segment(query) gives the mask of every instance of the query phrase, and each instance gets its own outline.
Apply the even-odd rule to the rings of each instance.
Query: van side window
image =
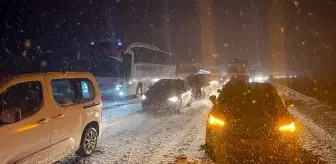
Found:
[[[51,81],[52,91],[53,97],[56,102],[61,105],[64,106],[72,105],[77,103],[79,99],[79,97],[76,93],[75,87],[72,82],[71,79],[56,79],[58,80],[53,80]]]
[[[0,112],[9,108],[16,108],[20,110],[21,112],[21,119],[23,119],[32,115],[38,111],[41,108],[43,101],[42,86],[40,82],[34,82],[25,82],[14,85],[10,87],[4,92],[0,94]]]
[[[81,91],[82,95],[82,102],[89,101],[93,98],[94,94],[94,89],[93,85],[91,81],[87,79],[82,79],[84,80],[80,80]]]

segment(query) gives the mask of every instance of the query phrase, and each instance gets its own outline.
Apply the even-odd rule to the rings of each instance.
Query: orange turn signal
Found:
[[[295,131],[295,123],[293,122],[287,125],[284,125],[279,128],[280,131],[284,131],[293,132]]]
[[[215,116],[210,115],[209,118],[209,124],[211,125],[215,125],[222,126],[226,123],[224,121],[214,117]]]

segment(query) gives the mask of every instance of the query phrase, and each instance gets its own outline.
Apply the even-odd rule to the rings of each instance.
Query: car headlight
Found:
[[[142,95],[141,98],[143,100],[145,100],[147,97],[144,95]]]
[[[160,80],[161,79],[155,78],[151,80],[154,82],[156,82]]]
[[[172,97],[167,99],[172,102],[176,102],[178,99],[178,97],[176,96]]]
[[[119,95],[122,96],[125,94],[121,91],[120,93],[119,91]]]
[[[222,126],[226,123],[222,120],[214,117],[215,116],[210,115],[209,117],[209,121],[208,121],[210,125],[213,125]]]
[[[218,84],[218,81],[217,80],[212,80],[214,81],[210,81],[211,86],[212,85],[214,85]]]
[[[279,127],[280,132],[281,131],[294,132],[296,128],[295,129],[295,124],[293,121],[292,123],[285,125]]]

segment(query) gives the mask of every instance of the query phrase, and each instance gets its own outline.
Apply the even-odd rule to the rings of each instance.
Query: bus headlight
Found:
[[[120,93],[119,91],[119,96],[123,96],[124,94],[125,93],[121,91]]]

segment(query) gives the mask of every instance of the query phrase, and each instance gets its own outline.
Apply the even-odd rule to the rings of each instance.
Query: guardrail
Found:
[[[302,100],[307,100],[315,102],[318,102],[318,100],[314,98],[307,96],[296,91],[285,86],[279,84],[273,83],[271,84],[279,91],[283,94],[285,94],[287,96],[293,98],[291,99]]]

